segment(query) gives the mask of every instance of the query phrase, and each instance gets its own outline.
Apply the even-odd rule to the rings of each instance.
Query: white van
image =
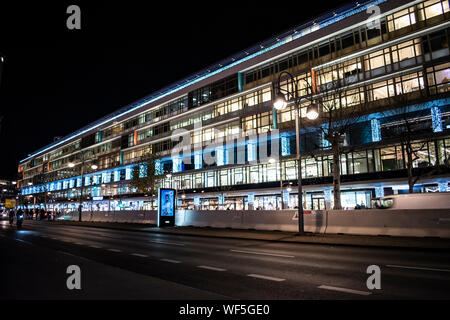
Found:
[[[450,209],[450,192],[438,192],[434,193],[423,193],[403,194],[393,195],[377,198],[372,199],[372,208],[385,209]]]

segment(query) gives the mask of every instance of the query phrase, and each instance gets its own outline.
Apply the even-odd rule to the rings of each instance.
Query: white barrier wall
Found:
[[[316,233],[368,235],[378,235],[450,238],[450,209],[421,209],[419,210],[371,210],[313,211],[309,214],[304,215],[305,231]],[[271,211],[256,210],[242,211],[231,211],[225,210],[209,211],[177,210],[175,222],[176,226],[188,226],[225,228],[287,231],[294,232],[298,231],[298,220],[293,218],[297,210]],[[114,211],[110,212],[83,212],[83,221],[114,222],[141,223],[156,224],[157,218],[157,211]],[[78,212],[73,212],[66,215],[71,220],[78,220]]]
[[[134,223],[138,223],[157,224],[157,215],[156,211],[91,211],[83,211],[82,216],[82,221],[97,222],[113,222]],[[68,220],[78,221],[78,211],[73,211],[64,214],[63,216]]]

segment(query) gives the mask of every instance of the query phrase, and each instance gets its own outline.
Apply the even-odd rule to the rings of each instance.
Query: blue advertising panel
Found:
[[[158,227],[174,226],[175,222],[175,211],[176,207],[175,203],[176,197],[176,191],[173,189],[166,189],[160,188],[158,191]]]

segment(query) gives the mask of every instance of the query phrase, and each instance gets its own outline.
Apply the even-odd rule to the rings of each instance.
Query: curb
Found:
[[[90,225],[74,223],[69,223],[68,225],[80,227],[84,227],[116,230],[123,231],[128,231],[150,233],[198,237],[215,238],[241,240],[249,240],[270,242],[283,243],[297,244],[320,245],[338,246],[374,248],[383,249],[398,249],[416,250],[450,251],[450,243],[448,247],[419,246],[411,245],[405,245],[399,244],[387,245],[368,243],[347,243],[327,241],[323,242],[319,241],[306,240],[282,240],[282,238],[278,239],[266,239],[250,237],[231,235],[203,234],[199,234],[184,232],[181,230],[173,232],[161,230],[146,230],[130,228],[110,226]],[[288,235],[284,238],[293,238],[297,236],[293,235]],[[60,222],[61,226],[67,222]],[[357,235],[349,235],[351,236],[358,237]]]

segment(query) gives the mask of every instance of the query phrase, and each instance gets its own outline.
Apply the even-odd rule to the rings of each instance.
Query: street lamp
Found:
[[[313,89],[306,79],[297,79],[290,73],[286,71],[283,71],[278,78],[276,90],[276,94],[273,105],[275,109],[282,110],[287,107],[289,101],[293,101],[295,108],[296,141],[297,156],[296,156],[298,168],[298,224],[299,234],[304,234],[303,204],[302,199],[303,190],[302,189],[301,156],[300,149],[300,103],[303,98],[309,100],[310,104],[307,108],[307,118],[311,120],[317,119],[319,115],[318,105],[312,100]],[[292,81],[293,92],[288,89],[282,89],[280,83],[284,74]],[[299,82],[303,80],[306,84],[307,92],[310,92],[305,96],[299,96],[298,92]]]

